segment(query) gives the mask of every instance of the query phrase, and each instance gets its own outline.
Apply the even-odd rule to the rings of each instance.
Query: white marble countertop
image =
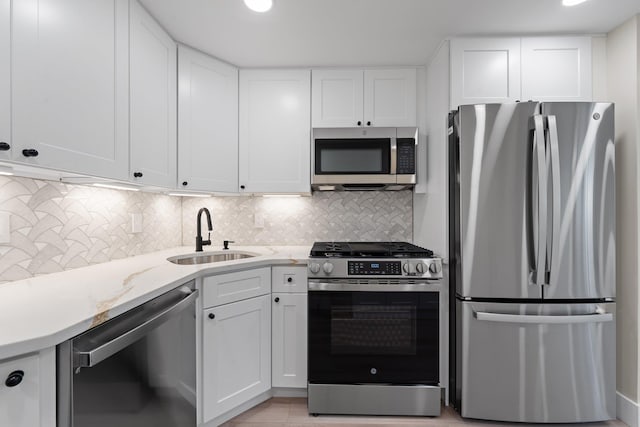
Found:
[[[54,346],[107,320],[125,312],[155,297],[196,277],[269,265],[306,264],[310,246],[233,246],[230,251],[243,251],[255,253],[255,257],[237,260],[195,265],[177,265],[167,261],[168,257],[192,253],[194,248],[185,246],[171,249],[28,279],[0,284],[0,360]],[[206,247],[205,252],[222,250]]]

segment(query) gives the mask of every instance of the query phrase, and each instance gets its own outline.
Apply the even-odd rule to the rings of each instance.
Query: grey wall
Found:
[[[640,132],[640,92],[639,83],[640,39],[639,17],[635,16],[608,34],[607,41],[607,92],[609,100],[615,102],[616,150],[616,193],[617,281],[617,390],[632,400],[638,403],[638,231],[638,176]]]

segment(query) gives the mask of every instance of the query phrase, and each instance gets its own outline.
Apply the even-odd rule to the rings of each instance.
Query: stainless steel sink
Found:
[[[258,256],[255,254],[244,252],[208,252],[178,256],[167,258],[167,260],[175,264],[184,265],[191,265],[211,263],[218,262],[235,260],[249,258]]]

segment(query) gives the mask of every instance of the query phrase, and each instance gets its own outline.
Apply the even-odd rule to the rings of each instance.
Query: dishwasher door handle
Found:
[[[163,323],[181,312],[194,302],[200,292],[196,289],[189,293],[186,297],[175,304],[158,312],[151,316],[142,323],[137,325],[126,332],[106,342],[100,343],[95,347],[87,350],[78,351],[74,349],[74,368],[92,367],[133,343]]]

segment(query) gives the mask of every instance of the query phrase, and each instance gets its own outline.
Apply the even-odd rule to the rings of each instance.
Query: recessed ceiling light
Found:
[[[271,9],[273,4],[273,0],[244,0],[245,5],[250,9],[257,12],[266,12]]]
[[[562,4],[565,6],[572,6],[580,4],[588,0],[563,0]]]

